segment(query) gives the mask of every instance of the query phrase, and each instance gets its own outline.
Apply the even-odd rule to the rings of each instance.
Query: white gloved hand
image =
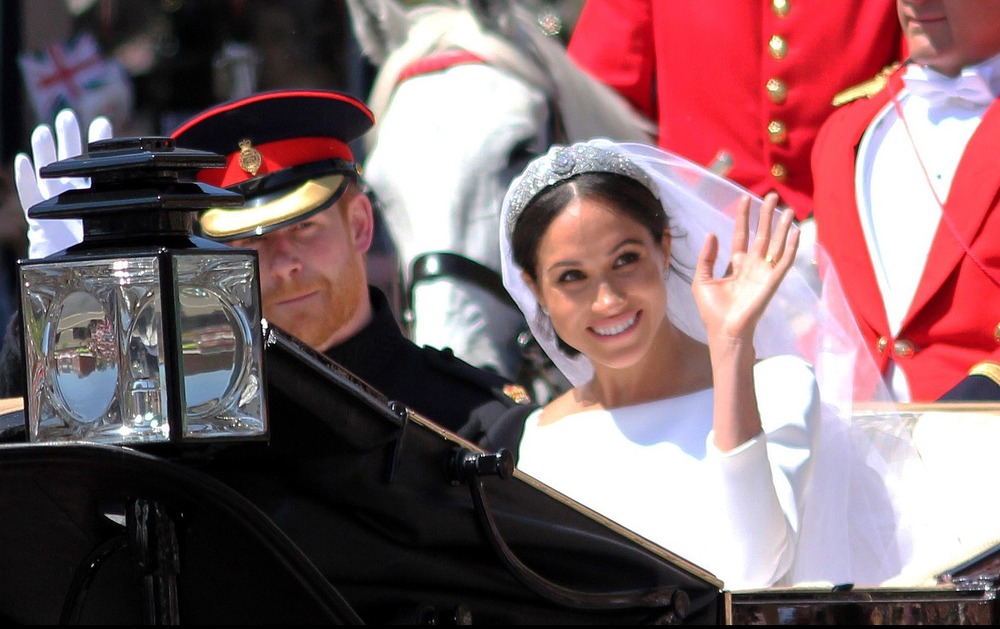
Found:
[[[80,126],[73,110],[65,109],[59,112],[55,120],[55,137],[49,125],[43,124],[36,126],[31,137],[33,161],[24,153],[18,153],[14,160],[14,176],[19,199],[28,224],[29,258],[39,258],[67,248],[82,240],[82,222],[77,219],[51,219],[35,220],[27,216],[28,210],[33,206],[69,190],[90,187],[90,178],[42,178],[39,174],[40,169],[56,161],[74,157],[82,153]],[[88,142],[112,138],[112,128],[109,118],[101,116],[93,119],[88,131]]]

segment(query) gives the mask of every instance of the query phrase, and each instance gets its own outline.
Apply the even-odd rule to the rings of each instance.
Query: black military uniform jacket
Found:
[[[418,346],[404,336],[398,325],[385,295],[376,287],[369,287],[373,313],[373,320],[354,337],[326,351],[325,355],[376,389],[390,400],[401,402],[409,409],[454,432],[466,425],[488,426],[513,407],[532,405],[524,390],[500,375],[473,366],[456,357],[450,350]]]

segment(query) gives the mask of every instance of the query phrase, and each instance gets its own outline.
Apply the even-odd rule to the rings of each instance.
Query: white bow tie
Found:
[[[981,74],[975,73],[964,74],[957,77],[949,77],[929,69],[924,71],[907,72],[903,79],[910,92],[926,100],[933,105],[945,103],[949,99],[956,99],[979,105],[989,105],[996,97],[993,93],[988,82]]]

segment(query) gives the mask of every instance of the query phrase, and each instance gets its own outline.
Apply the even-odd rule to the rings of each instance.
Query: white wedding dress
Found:
[[[769,586],[777,582],[793,565],[803,497],[810,474],[811,450],[819,412],[815,382],[811,368],[797,357],[781,356],[761,361],[755,368],[755,379],[764,432],[732,451],[722,453],[712,445],[712,389],[622,408],[577,413],[546,425],[538,425],[540,409],[528,417],[518,453],[518,468],[560,492],[719,577],[730,590]]]

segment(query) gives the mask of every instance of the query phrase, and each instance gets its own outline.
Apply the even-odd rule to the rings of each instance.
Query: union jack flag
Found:
[[[92,113],[96,115],[107,112],[91,112],[96,96],[110,90],[120,92],[126,79],[123,68],[116,62],[106,61],[102,56],[95,40],[91,34],[83,32],[66,42],[49,45],[42,51],[26,52],[19,55],[19,64],[38,122],[52,122],[60,109],[70,107],[80,112]],[[101,97],[96,100],[107,101],[107,97]]]

